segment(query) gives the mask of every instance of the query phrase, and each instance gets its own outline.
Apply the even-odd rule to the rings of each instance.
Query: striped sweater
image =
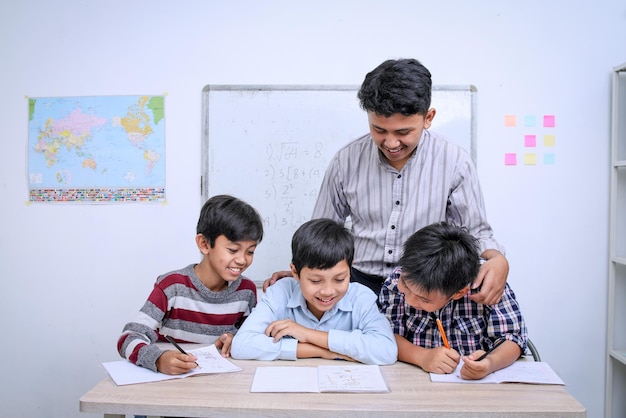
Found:
[[[221,334],[228,332],[235,334],[240,324],[256,305],[256,284],[242,276],[230,283],[227,289],[221,292],[214,292],[208,289],[194,273],[194,263],[182,269],[177,270],[158,277],[153,290],[134,321],[126,324],[116,346],[120,355],[135,364],[156,371],[156,362],[163,350],[153,343],[167,341],[163,335],[168,335],[179,342],[212,344]]]

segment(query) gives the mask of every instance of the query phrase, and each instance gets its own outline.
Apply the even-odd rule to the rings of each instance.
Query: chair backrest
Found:
[[[530,338],[527,338],[527,347],[534,360],[538,362],[542,360],[537,349],[533,342],[532,342]]]

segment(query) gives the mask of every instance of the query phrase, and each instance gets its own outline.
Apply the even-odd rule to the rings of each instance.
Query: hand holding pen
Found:
[[[464,379],[474,380],[481,379],[493,371],[501,367],[495,365],[490,361],[485,360],[492,357],[489,355],[493,352],[506,341],[505,337],[500,339],[496,340],[495,344],[488,350],[478,357],[477,355],[480,351],[475,352],[463,358],[464,362],[463,366],[460,371],[460,375]]]
[[[196,362],[197,358],[193,355],[186,352],[176,343],[174,339],[168,336],[164,337],[176,348],[178,352],[170,350],[164,351],[157,360],[156,365],[159,372],[172,375],[184,374],[198,367]]]

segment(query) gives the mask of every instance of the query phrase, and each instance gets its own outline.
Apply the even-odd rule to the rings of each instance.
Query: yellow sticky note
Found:
[[[555,146],[555,135],[544,135],[543,141],[543,145],[546,146]]]
[[[516,116],[514,115],[505,115],[504,118],[504,126],[507,127],[515,127],[516,125]]]
[[[524,164],[527,165],[536,165],[536,154],[534,153],[528,153],[524,155]]]

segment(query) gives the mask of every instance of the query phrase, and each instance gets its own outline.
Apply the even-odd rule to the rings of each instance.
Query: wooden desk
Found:
[[[157,415],[197,417],[217,416],[222,417],[243,416],[266,417],[386,417],[496,417],[500,418],[519,417],[586,417],[586,409],[562,387],[557,385],[432,383],[427,373],[414,366],[399,362],[391,366],[380,367],[390,389],[390,393],[345,394],[331,393],[249,393],[256,366],[315,366],[321,364],[332,364],[332,361],[317,359],[300,359],[296,361],[279,361],[269,362],[232,360],[244,370],[232,373],[199,376],[145,384],[118,386],[108,377],[80,398],[80,412],[103,412],[105,417],[122,417],[127,414]]]

